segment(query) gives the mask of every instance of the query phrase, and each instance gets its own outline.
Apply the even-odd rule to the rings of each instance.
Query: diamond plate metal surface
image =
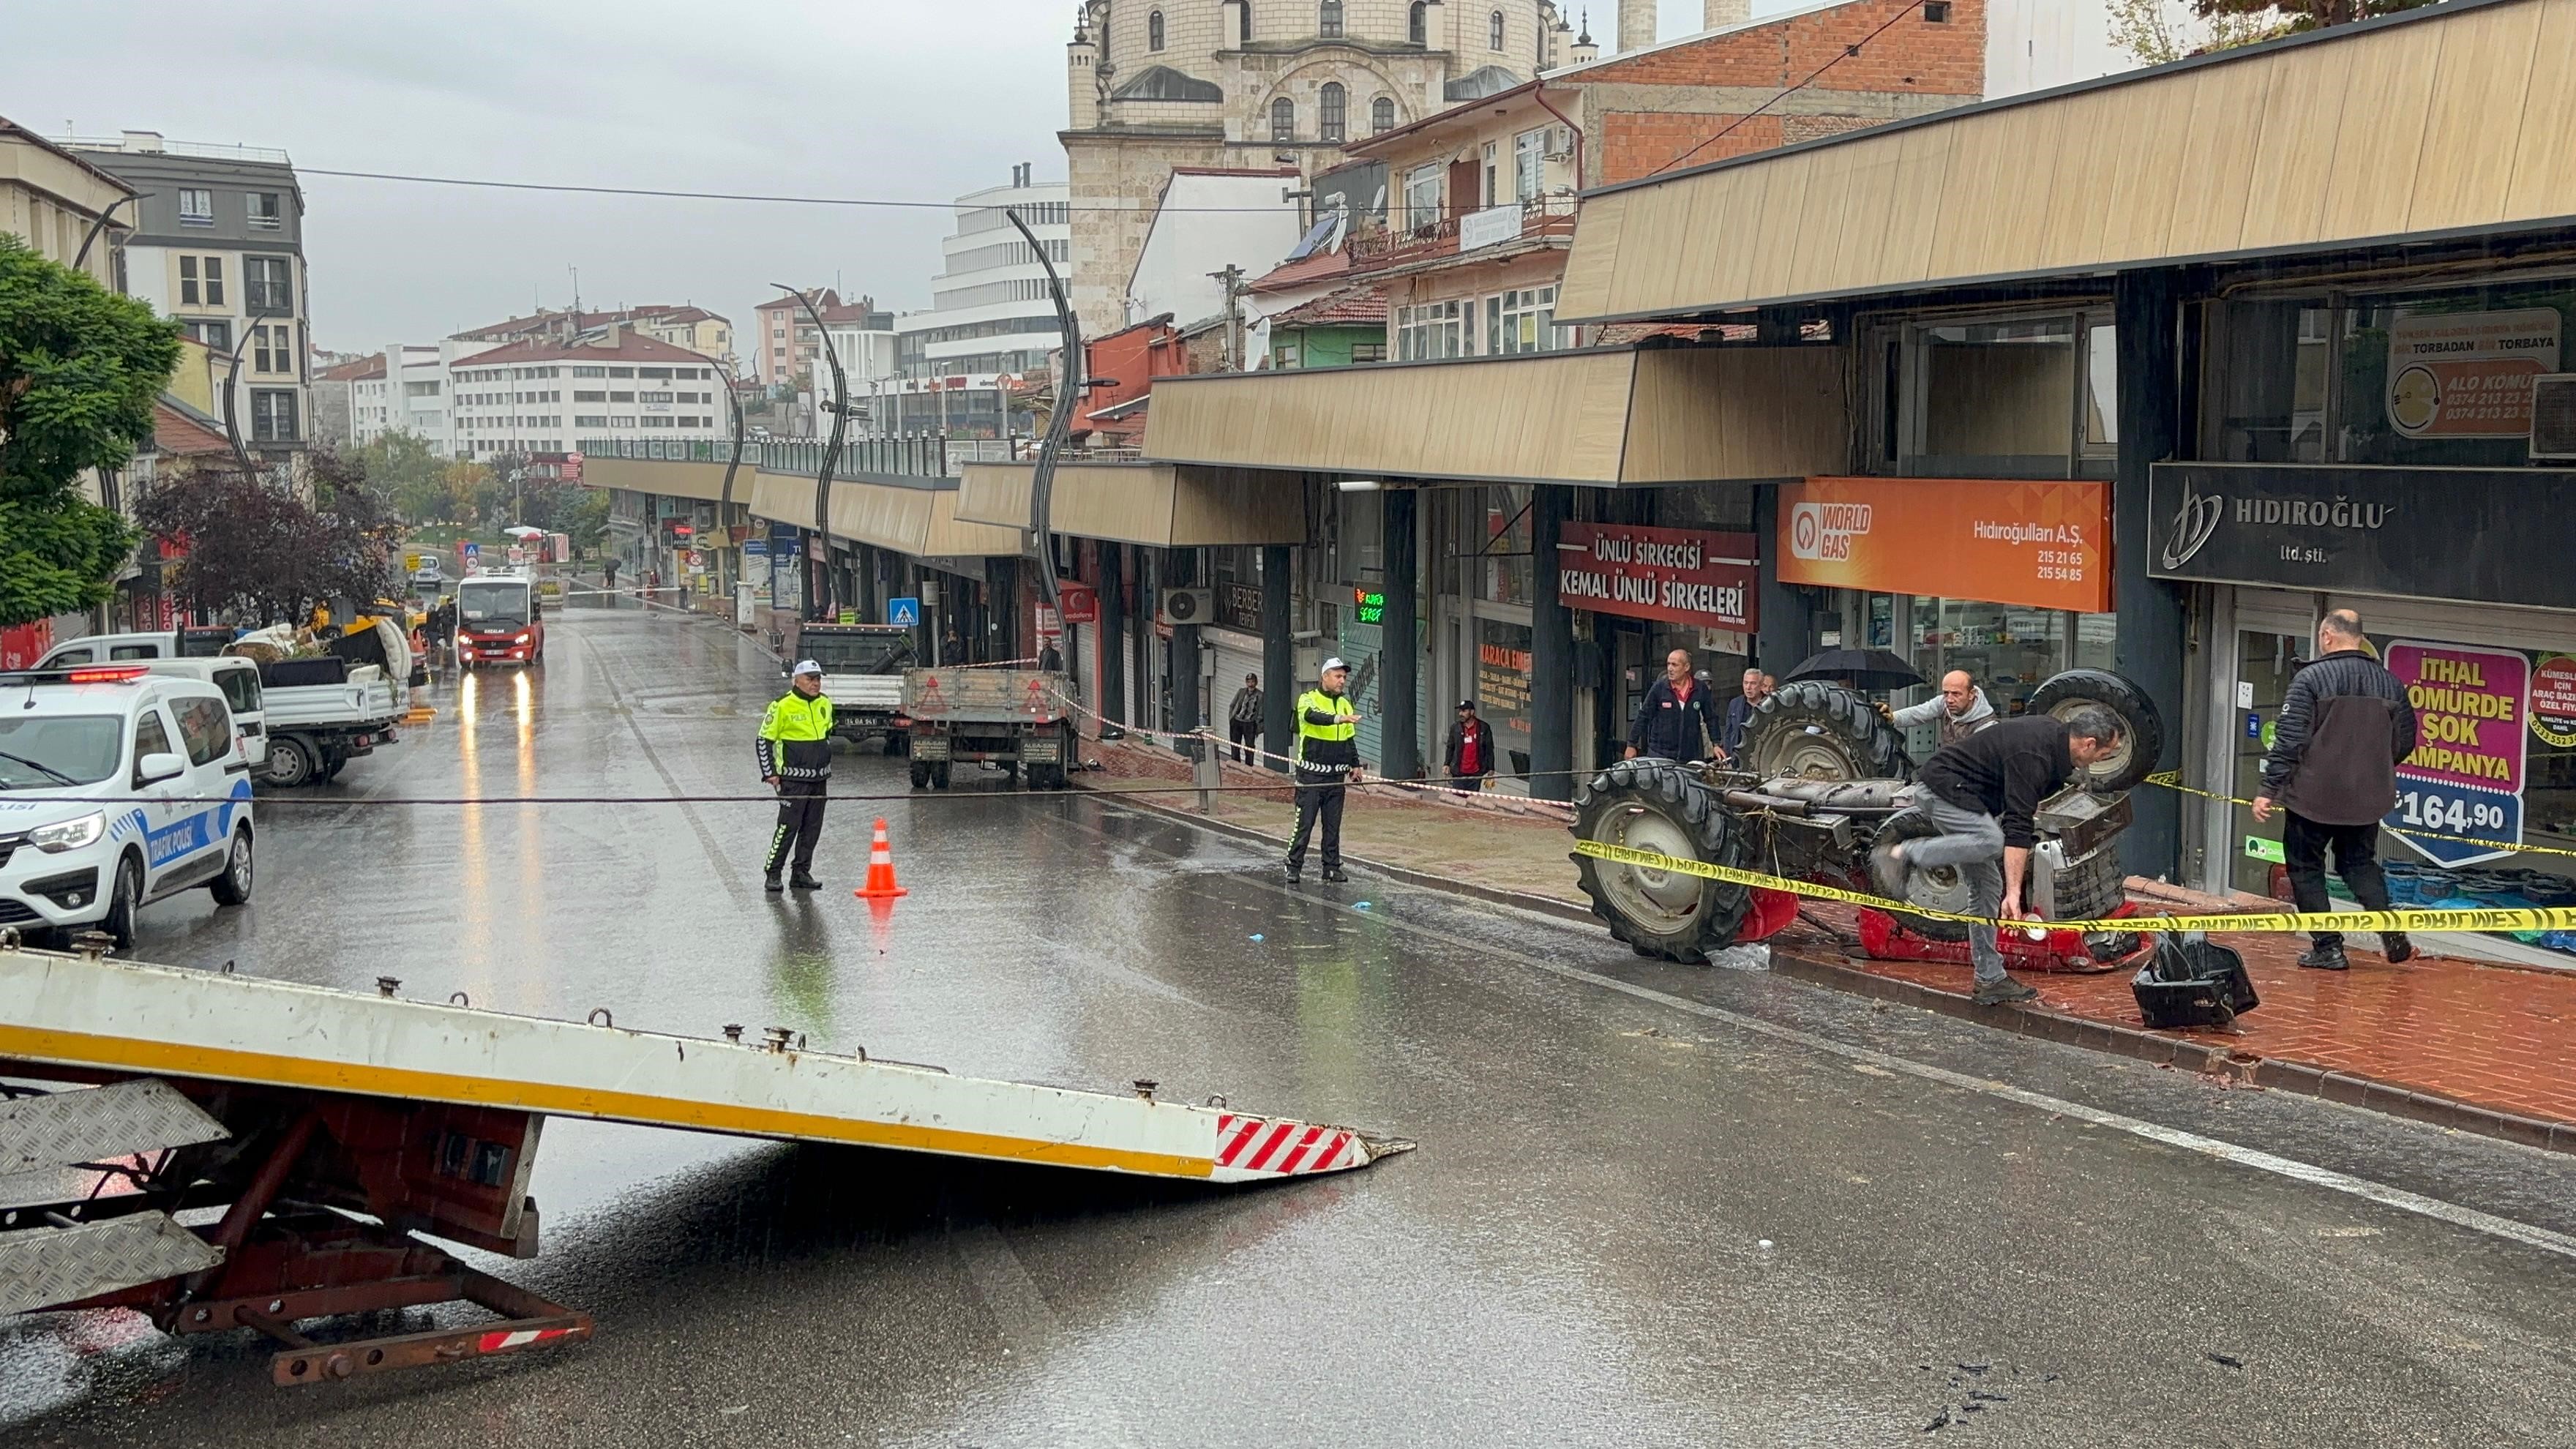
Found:
[[[67,1229],[46,1227],[0,1234],[0,1313],[23,1312],[209,1268],[222,1262],[223,1253],[164,1214],[141,1213]]]
[[[0,1176],[225,1139],[231,1134],[218,1122],[162,1080],[142,1078],[96,1088],[70,1090],[0,1102]]]

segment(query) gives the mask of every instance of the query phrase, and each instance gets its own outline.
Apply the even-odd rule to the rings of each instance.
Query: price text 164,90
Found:
[[[2403,826],[2460,833],[2504,830],[2506,823],[2505,812],[2501,805],[2444,796],[2441,792],[2408,790],[2399,796],[2398,812]]]

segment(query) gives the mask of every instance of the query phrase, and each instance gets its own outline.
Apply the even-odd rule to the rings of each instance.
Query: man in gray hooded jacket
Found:
[[[1948,747],[1994,724],[1998,717],[1989,700],[1965,670],[1953,670],[1944,675],[1939,693],[1929,700],[1888,713],[1887,718],[1901,729],[1936,723],[1939,728],[1938,746]]]

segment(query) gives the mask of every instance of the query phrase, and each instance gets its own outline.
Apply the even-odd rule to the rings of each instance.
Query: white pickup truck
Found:
[[[349,759],[369,754],[378,746],[399,742],[396,727],[407,713],[407,685],[397,688],[384,666],[327,656],[258,665],[257,724],[265,736],[265,784],[291,787],[333,778]],[[189,630],[88,636],[63,643],[47,654],[38,669],[59,670],[82,665],[209,658],[230,631]],[[403,647],[396,666],[407,676],[411,656]],[[205,675],[220,688],[235,681]],[[384,647],[390,652],[399,646],[399,633]]]
[[[873,735],[883,735],[887,755],[904,754],[907,736],[900,722],[903,702],[903,670],[914,658],[913,631],[905,626],[806,623],[799,630],[798,654],[819,664],[823,671],[823,693],[833,702],[836,732],[857,746]]]

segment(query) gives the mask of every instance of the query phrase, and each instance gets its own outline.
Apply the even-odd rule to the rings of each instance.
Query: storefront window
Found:
[[[2112,668],[2116,615],[2085,614],[1925,596],[1872,595],[1866,616],[1874,647],[1894,647],[1928,682],[1926,689],[1906,692],[1901,702],[1927,698],[1942,676],[1953,669],[1969,672],[2001,715],[2025,713],[2028,698],[2044,680],[2071,667]],[[1877,642],[1878,619],[1900,609],[1906,621],[1902,648]],[[1923,729],[1908,744],[1919,756],[1935,746],[1935,731]]]
[[[1525,775],[1529,769],[1531,692],[1529,679],[1532,630],[1528,626],[1481,618],[1476,623],[1478,645],[1475,692],[1481,715],[1494,730],[1497,748],[1511,775]]]
[[[1909,475],[1936,477],[2066,477],[2070,472],[2079,371],[2076,318],[2062,317],[2009,322],[1928,326],[1912,329],[1913,416],[1901,432],[1906,440],[1898,470]]]
[[[2202,456],[2212,461],[2442,466],[2521,466],[2529,462],[2530,377],[2564,370],[2570,318],[2576,318],[2576,280],[2561,279],[2374,296],[2236,301],[2214,305],[2208,317],[2207,372],[2203,380]]]
[[[1526,486],[1500,486],[1481,489],[1485,507],[1482,539],[1483,579],[1479,596],[1485,601],[1527,605],[1532,599],[1531,540],[1529,512],[1530,488]]]

